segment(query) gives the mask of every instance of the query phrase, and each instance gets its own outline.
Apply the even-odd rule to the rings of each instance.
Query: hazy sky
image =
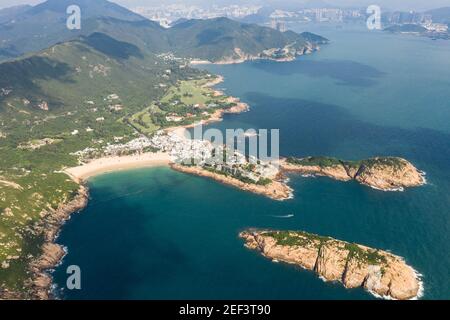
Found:
[[[413,9],[418,10],[424,10],[439,7],[450,6],[450,0],[325,0],[326,3],[347,6],[364,6],[372,4],[377,4],[383,7],[391,9],[396,9],[409,10]],[[294,4],[306,2],[308,0],[115,0],[113,1],[128,7],[143,6],[147,5],[149,6],[174,3],[199,4],[216,4],[221,5],[242,3],[243,4],[255,3],[260,4],[279,4],[294,3]],[[35,4],[44,1],[42,0],[0,0],[0,8],[23,4]]]

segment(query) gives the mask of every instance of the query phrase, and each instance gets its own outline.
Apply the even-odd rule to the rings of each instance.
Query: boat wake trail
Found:
[[[287,214],[289,215],[271,215],[270,217],[282,219],[287,219],[292,218],[296,215],[292,214]]]

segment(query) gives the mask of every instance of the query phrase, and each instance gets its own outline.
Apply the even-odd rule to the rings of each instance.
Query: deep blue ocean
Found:
[[[327,155],[347,159],[356,159],[387,155],[405,157],[427,173],[429,185],[396,193],[384,193],[353,183],[343,183],[324,178],[304,178],[292,175],[290,184],[295,190],[295,198],[289,201],[277,202],[205,179],[174,172],[167,168],[143,169],[97,176],[90,181],[91,199],[86,209],[72,218],[64,228],[58,241],[68,248],[68,254],[54,275],[61,297],[68,299],[375,299],[362,289],[346,290],[339,284],[325,283],[312,273],[290,265],[276,264],[254,252],[245,249],[237,233],[248,227],[302,230],[387,250],[401,256],[421,274],[425,289],[423,299],[450,299],[450,41],[436,41],[420,37],[372,32],[360,27],[308,26],[308,30],[327,37],[332,41],[319,52],[288,63],[256,62],[224,66],[204,66],[211,72],[223,75],[226,81],[218,87],[250,104],[251,112],[227,116],[224,121],[211,126],[218,128],[249,128],[280,129],[280,149],[283,156]],[[82,291],[63,290],[67,279],[66,267],[77,264],[82,270]]]

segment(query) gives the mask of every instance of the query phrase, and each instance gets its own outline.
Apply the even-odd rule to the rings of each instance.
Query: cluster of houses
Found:
[[[422,24],[423,28],[424,27],[429,31],[431,32],[444,33],[448,32],[448,24],[436,23],[428,22],[430,23]]]
[[[143,136],[132,140],[124,144],[112,144],[108,143],[104,148],[104,153],[109,156],[113,156],[118,155],[125,153],[142,153],[146,149],[153,146],[152,142],[145,136]]]
[[[257,184],[262,179],[274,179],[279,173],[279,169],[276,165],[266,162],[260,161],[256,158],[252,156],[248,158],[244,155],[223,145],[215,145],[207,140],[188,139],[177,134],[160,131],[153,136],[150,141],[153,147],[164,152],[168,152],[172,158],[174,162],[186,165],[193,165],[232,175],[232,176],[245,178]]]
[[[194,165],[205,169],[228,174],[234,177],[243,178],[252,182],[257,183],[264,179],[275,179],[279,173],[279,168],[275,165],[268,162],[260,161],[256,158],[252,156],[248,157],[223,145],[216,145],[207,140],[191,139],[172,132],[167,133],[161,130],[151,137],[142,136],[125,143],[120,144],[109,143],[101,150],[94,148],[87,148],[73,154],[79,157],[80,161],[84,161],[99,156],[114,156],[126,154],[135,154],[142,153],[149,149],[156,150],[168,153],[174,162],[179,164],[191,166]]]
[[[171,122],[182,122],[185,118],[182,116],[181,116],[176,113],[171,113],[166,116],[166,121]]]

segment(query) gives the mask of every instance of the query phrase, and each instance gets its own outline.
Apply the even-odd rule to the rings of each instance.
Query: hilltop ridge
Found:
[[[256,25],[242,23],[226,18],[220,18],[204,20],[187,20],[167,29],[123,7],[105,0],[48,0],[48,1],[30,8],[27,7],[17,11],[17,15],[10,13],[0,21],[0,38],[4,40],[0,45],[0,61],[20,56],[27,53],[39,51],[59,43],[75,39],[81,36],[88,36],[96,32],[104,33],[118,40],[128,42],[138,46],[144,50],[155,53],[160,53],[172,51],[180,57],[209,60],[213,62],[244,56],[263,56],[264,51],[269,50],[275,51],[284,49],[289,45],[290,55],[303,54],[317,49],[318,45],[326,43],[326,39],[309,33],[299,34],[291,31],[283,33],[273,29]],[[68,16],[65,11],[68,5],[79,5],[82,11],[81,30],[67,30],[65,22]]]

